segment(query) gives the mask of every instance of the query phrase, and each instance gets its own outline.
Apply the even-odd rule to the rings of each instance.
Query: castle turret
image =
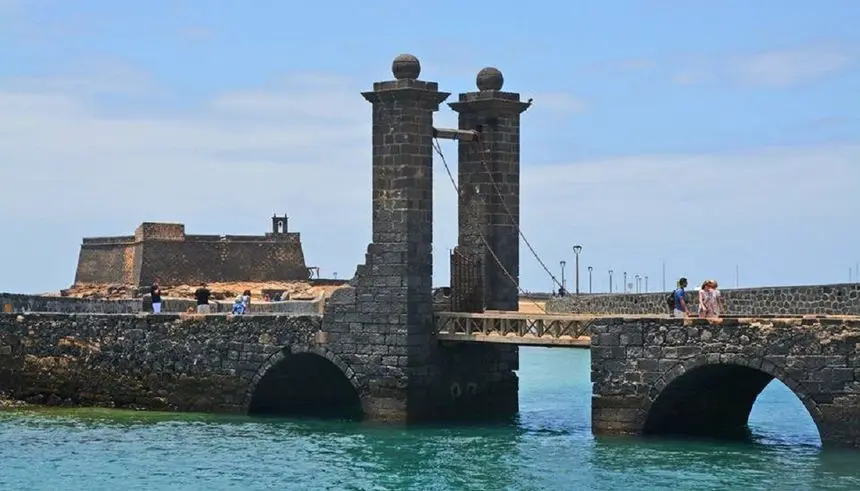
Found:
[[[272,218],[272,233],[278,235],[286,234],[288,231],[288,218],[286,214],[281,216],[274,214]]]

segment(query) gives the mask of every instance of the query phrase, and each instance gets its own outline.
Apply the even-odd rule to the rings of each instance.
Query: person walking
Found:
[[[699,316],[706,318],[714,318],[718,317],[722,311],[724,306],[721,295],[718,289],[718,283],[714,280],[707,280],[703,283],[699,293]]]
[[[668,300],[672,308],[673,316],[682,318],[689,316],[689,309],[686,300],[686,293],[685,289],[688,285],[688,281],[684,276],[677,281],[677,288],[673,291]]]

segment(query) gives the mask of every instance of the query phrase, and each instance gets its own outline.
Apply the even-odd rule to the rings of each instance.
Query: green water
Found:
[[[817,429],[798,399],[783,384],[773,383],[760,396],[750,417],[755,443],[735,444],[623,438],[593,438],[590,432],[589,352],[582,350],[526,348],[521,350],[520,390],[521,412],[517,425],[494,427],[395,429],[359,423],[314,422],[99,410],[31,410],[0,413],[0,489],[19,490],[291,489],[420,490],[487,490],[762,489],[785,490],[860,489],[860,452],[820,451]]]

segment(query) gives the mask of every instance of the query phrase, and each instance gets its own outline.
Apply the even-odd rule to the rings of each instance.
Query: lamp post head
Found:
[[[592,266],[588,266],[587,269],[590,272],[592,272],[593,268]]]
[[[579,255],[582,249],[582,246],[580,245],[574,245],[573,248],[574,253],[577,255]]]
[[[565,260],[561,260],[560,263],[561,267],[564,268],[566,264],[566,261]]]
[[[610,275],[612,275],[614,271],[612,270],[614,269],[609,269],[608,271]]]

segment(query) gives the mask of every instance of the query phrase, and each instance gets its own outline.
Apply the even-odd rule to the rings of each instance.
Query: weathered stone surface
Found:
[[[726,315],[806,315],[810,314],[831,315],[840,314],[849,315],[860,315],[860,283],[846,284],[775,287],[720,290],[727,304]],[[546,304],[546,310],[552,312],[569,312],[591,314],[613,314],[626,315],[668,313],[667,300],[668,292],[642,294],[585,294],[550,298]],[[698,306],[698,292],[694,287],[687,290],[686,300],[691,309],[696,313]]]
[[[860,337],[860,320],[853,318],[798,318],[789,319],[726,319],[718,322],[694,319],[598,319],[592,328],[593,429],[595,433],[668,433],[732,435],[744,428],[755,398],[774,377],[786,384],[804,403],[818,427],[823,443],[828,446],[857,446],[860,437],[860,357],[856,353]]]
[[[38,312],[55,313],[105,313],[114,314],[148,312],[152,310],[149,294],[137,299],[90,299],[70,297],[0,293],[0,307],[5,311],[20,313]],[[315,300],[293,300],[278,302],[251,302],[250,312],[255,313],[299,314],[320,314],[325,300],[321,297]],[[165,313],[182,313],[195,306],[197,301],[184,298],[164,298],[162,308]],[[232,301],[210,301],[211,312],[231,312],[233,302]]]
[[[41,404],[61,404],[185,411],[246,412],[255,385],[277,361],[290,354],[311,353],[324,357],[337,365],[359,392],[366,384],[338,355],[316,339],[321,323],[321,316],[238,316],[210,315],[206,316],[94,314],[0,314],[0,391],[13,398]]]
[[[131,236],[83,238],[74,284],[100,283],[105,284],[148,285],[157,277],[165,284],[195,284],[200,282],[235,281],[278,281],[307,280],[308,274],[299,233],[288,232],[287,217],[272,217],[272,232],[265,235],[253,236],[221,235],[186,235],[184,225],[175,223],[142,223]]]

